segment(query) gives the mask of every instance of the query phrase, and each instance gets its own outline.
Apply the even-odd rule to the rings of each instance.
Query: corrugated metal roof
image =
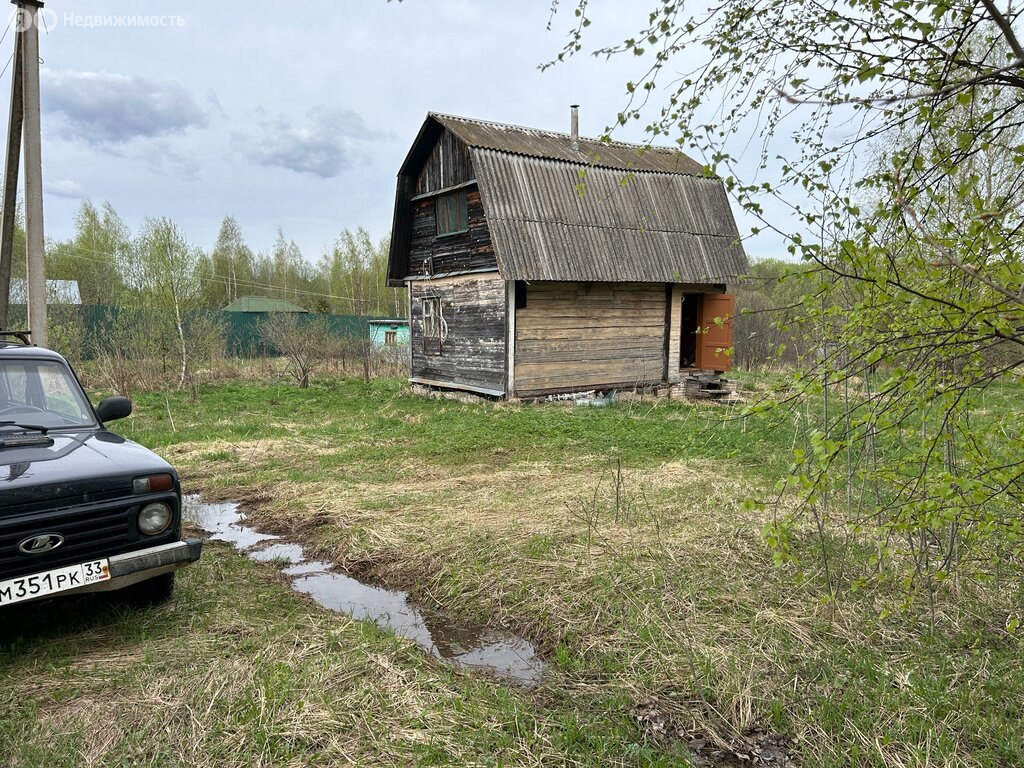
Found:
[[[622,168],[586,166],[579,160],[548,159],[471,145],[474,166],[501,274],[505,279],[518,280],[727,283],[746,272],[746,259],[724,187],[719,179],[674,172],[638,171],[624,175]]]
[[[479,148],[625,170],[650,171],[696,175],[704,175],[703,166],[680,151],[668,147],[645,146],[620,142],[602,142],[593,138],[579,137],[578,142],[579,149],[572,149],[570,136],[566,134],[429,112],[429,117],[434,119],[472,148]]]

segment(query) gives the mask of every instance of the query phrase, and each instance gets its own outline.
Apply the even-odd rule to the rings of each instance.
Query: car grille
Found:
[[[98,504],[49,512],[0,518],[0,580],[123,553],[139,547],[142,539],[136,528],[135,519],[140,505],[133,499],[132,505],[125,502]],[[64,544],[50,552],[39,554],[25,554],[18,549],[18,544],[29,536],[55,532],[64,537]],[[170,530],[167,535],[145,540],[145,546],[152,546],[169,537]],[[177,505],[172,503],[177,514]]]

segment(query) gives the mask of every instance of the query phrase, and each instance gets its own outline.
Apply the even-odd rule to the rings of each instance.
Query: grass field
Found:
[[[0,693],[0,765],[333,765],[338,764],[687,765],[687,741],[741,751],[762,732],[784,733],[804,766],[1008,766],[1024,764],[1022,645],[1002,629],[1006,606],[980,597],[943,607],[941,627],[933,631],[878,590],[831,603],[816,576],[776,568],[760,534],[769,513],[749,511],[742,500],[767,494],[786,469],[799,439],[792,423],[740,418],[722,407],[662,401],[622,402],[608,408],[455,403],[411,396],[398,381],[323,380],[307,390],[255,383],[232,383],[188,393],[142,395],[121,432],[156,449],[178,467],[187,490],[242,502],[254,526],[289,536],[350,573],[407,590],[455,615],[510,629],[537,642],[551,666],[537,689],[521,690],[482,676],[458,673],[376,628],[318,608],[285,588],[277,573],[215,546],[180,578],[180,591],[172,603],[139,613],[93,601],[67,610],[25,608],[3,630],[0,660],[9,683]]]

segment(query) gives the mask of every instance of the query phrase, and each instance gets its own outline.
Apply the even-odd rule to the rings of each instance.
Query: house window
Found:
[[[387,346],[397,346],[397,331],[393,330],[389,330],[385,331],[384,338],[384,344]]]
[[[423,299],[423,317],[424,337],[443,339],[447,334],[447,327],[443,317],[442,310],[441,301],[439,297],[428,297]]]
[[[448,327],[443,315],[441,299],[437,297],[426,297],[422,300],[423,320],[423,350],[425,354],[442,354],[443,344],[448,334]]]
[[[468,208],[466,190],[462,189],[452,193],[436,197],[436,213],[437,235],[441,236],[462,233],[468,231]]]

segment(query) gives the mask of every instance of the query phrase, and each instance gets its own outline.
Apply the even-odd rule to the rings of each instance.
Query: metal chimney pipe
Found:
[[[579,104],[574,104],[570,105],[571,113],[571,130],[570,134],[571,138],[571,148],[577,152],[579,149],[579,116],[578,114]]]

